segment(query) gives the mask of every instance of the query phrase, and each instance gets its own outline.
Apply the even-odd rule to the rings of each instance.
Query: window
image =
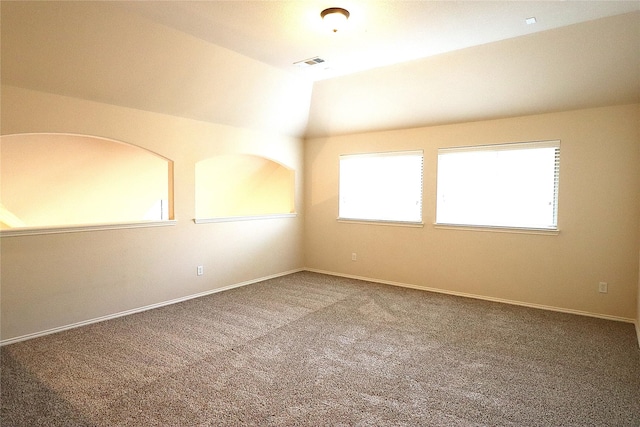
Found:
[[[423,155],[422,151],[406,151],[402,152],[377,153],[340,156],[339,199],[339,219],[399,222],[418,223],[422,222],[422,187]]]
[[[438,150],[437,193],[436,223],[443,224],[557,230],[557,220],[560,141],[545,141],[541,142],[518,143],[472,147],[446,148]]]

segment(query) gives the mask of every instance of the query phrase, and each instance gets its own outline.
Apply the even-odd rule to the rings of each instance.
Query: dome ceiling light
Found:
[[[322,18],[324,23],[335,33],[345,25],[350,15],[349,11],[345,9],[337,7],[334,7],[323,10],[320,14]]]

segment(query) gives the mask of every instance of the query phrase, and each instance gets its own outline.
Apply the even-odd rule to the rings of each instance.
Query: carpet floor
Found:
[[[386,426],[640,426],[640,355],[633,325],[604,320],[419,291],[306,272],[302,272],[148,311],[2,347],[1,351],[1,426]]]

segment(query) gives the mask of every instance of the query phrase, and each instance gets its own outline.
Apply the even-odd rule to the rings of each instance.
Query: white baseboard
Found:
[[[170,300],[120,312],[83,321],[46,330],[16,337],[0,341],[0,346],[7,345],[59,332],[84,326],[141,312],[177,303],[232,289],[283,276],[302,271],[305,269],[296,269],[264,277],[230,285]]]
[[[91,319],[42,331],[0,341],[0,346],[7,345],[88,325],[149,310],[232,289],[303,271],[307,271],[336,276],[408,288],[489,301],[572,314],[580,315],[635,324],[638,341],[640,347],[640,320],[583,311],[523,302],[472,294],[391,281],[383,280],[367,277],[345,274],[310,268],[301,268],[226,286],[162,302]]]
[[[636,324],[636,329],[638,333],[638,337],[640,342],[640,328],[636,322],[635,319],[601,314],[565,308],[537,304],[479,295],[417,285],[359,276],[314,269],[310,268],[306,268],[307,271],[336,276],[390,285],[421,290],[463,297],[483,300],[527,307],[545,310],[585,316]]]

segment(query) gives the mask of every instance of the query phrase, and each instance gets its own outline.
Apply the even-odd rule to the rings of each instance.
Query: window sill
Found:
[[[424,223],[420,222],[411,222],[395,221],[373,220],[357,219],[337,218],[337,221],[343,223],[373,225],[394,226],[420,228],[424,227]]]
[[[560,231],[557,229],[531,228],[506,227],[494,226],[465,225],[447,224],[442,224],[434,223],[434,228],[438,229],[459,230],[469,231],[490,232],[524,234],[545,235],[559,235]]]
[[[261,220],[268,219],[289,218],[296,217],[298,213],[288,213],[286,214],[271,214],[263,215],[241,216],[219,217],[215,218],[193,219],[194,223],[198,224],[215,223],[228,222]]]
[[[162,221],[149,221],[126,223],[97,224],[93,225],[79,225],[47,227],[31,227],[11,229],[0,230],[0,237],[4,238],[9,237],[32,235],[58,234],[93,231],[139,228],[158,227],[171,226],[176,225],[177,220],[164,220]]]

